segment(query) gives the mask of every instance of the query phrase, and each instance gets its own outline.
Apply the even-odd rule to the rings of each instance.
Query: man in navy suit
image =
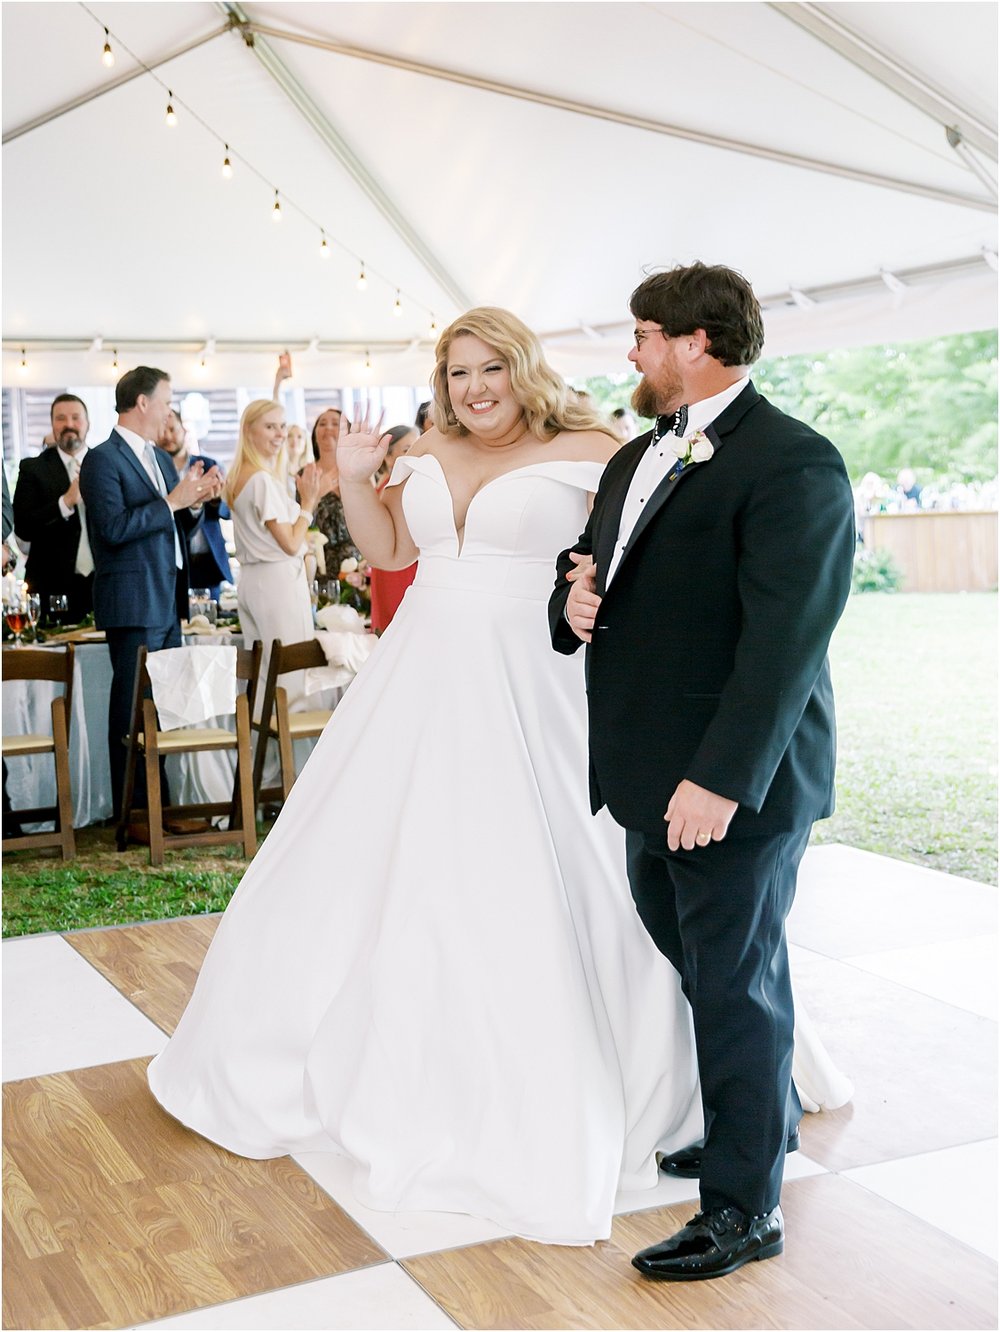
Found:
[[[220,494],[221,476],[216,468],[205,473],[199,463],[180,480],[171,460],[155,446],[170,409],[170,377],[159,369],[140,366],[124,375],[116,385],[117,426],[105,442],[88,452],[79,478],[95,570],[93,595],[96,626],[105,630],[113,669],[108,732],[113,796],[116,810],[121,808],[126,756],[123,737],[128,735],[138,652],[141,644],[153,651],[181,645],[180,618],[187,613],[188,574],[187,535],[201,522],[201,505]],[[136,804],[145,799],[144,772],[139,764],[136,777]]]
[[[224,501],[220,498],[207,501],[204,507],[202,524],[189,538],[189,570],[192,588],[207,588],[218,602],[222,581],[233,583],[225,542],[219,520],[231,517]],[[178,473],[183,475],[189,465],[200,463],[206,473],[219,466],[215,460],[205,455],[189,455],[187,443],[187,433],[177,407],[171,407],[163,432],[158,441],[159,447],[170,456]]]
[[[586,530],[574,548],[563,552],[549,614],[555,648],[568,655],[586,643],[593,810],[605,805],[625,829],[629,879],[639,914],[658,947],[675,965],[692,1008],[704,1110],[706,1140],[663,1159],[665,1172],[700,1179],[701,1210],[680,1232],[636,1255],[634,1265],[650,1278],[681,1281],[718,1277],[783,1251],[783,1224],[779,1200],[785,1154],[797,1147],[801,1107],[791,1079],[793,1012],[784,925],[813,821],[833,813],[836,718],[826,649],[850,591],[854,542],[853,496],[843,461],[832,443],[761,398],[748,377],[764,341],[761,309],[748,282],[734,270],[699,263],[651,275],[631,295],[636,345],[629,358],[642,374],[632,405],[656,427],[623,447],[606,466]]]
[[[61,618],[76,624],[92,610],[93,561],[82,517],[79,476],[86,455],[89,418],[85,403],[73,393],[62,393],[55,398],[49,411],[55,444],[21,463],[14,496],[15,532],[28,549],[26,579],[30,589],[40,595],[42,624]],[[55,596],[67,597],[67,611],[62,617],[53,614],[49,599]]]

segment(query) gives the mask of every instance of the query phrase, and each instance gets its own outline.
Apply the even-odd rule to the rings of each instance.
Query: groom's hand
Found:
[[[566,617],[575,634],[586,643],[591,642],[596,614],[602,600],[596,593],[596,565],[591,558],[580,553],[570,551],[569,558],[578,566],[565,576],[572,585],[566,605]]]
[[[738,802],[720,796],[686,779],[680,782],[669,802],[664,818],[667,823],[667,840],[670,851],[676,851],[681,847],[689,851],[708,844],[712,840],[721,841],[725,836],[732,818],[738,807]]]

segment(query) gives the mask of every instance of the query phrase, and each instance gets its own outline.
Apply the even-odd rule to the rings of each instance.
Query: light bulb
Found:
[[[280,222],[282,217],[280,202],[277,189],[275,192],[275,199],[272,211],[272,220],[276,222]]]
[[[395,302],[393,309],[393,313],[395,317],[400,317],[402,314],[402,309],[399,290],[397,289]]]
[[[109,30],[105,27],[105,35],[106,39],[103,47],[102,56],[102,61],[106,68],[110,68],[114,66],[115,62],[115,57],[109,41]]]
[[[113,353],[112,370],[117,372],[119,368],[119,364],[117,350],[114,348]]]
[[[370,354],[366,349],[366,357],[364,367],[365,373],[370,373],[372,368]]]
[[[177,122],[177,117],[172,104],[172,91],[168,90],[168,103],[165,118],[166,124],[171,127],[176,126]]]
[[[233,171],[229,155],[229,151],[228,144],[225,144],[225,152],[224,161],[222,167],[222,174],[224,178],[229,179],[233,176]]]
[[[435,318],[432,313],[429,333],[432,338],[436,338],[438,333],[438,329]]]
[[[26,351],[23,347],[21,350],[21,359],[19,367],[20,374],[27,374],[28,366],[26,358]]]
[[[362,261],[359,276],[357,282],[357,286],[358,290],[365,290],[367,283],[364,261]]]
[[[331,251],[324,232],[321,232],[320,254],[322,258],[329,259]]]

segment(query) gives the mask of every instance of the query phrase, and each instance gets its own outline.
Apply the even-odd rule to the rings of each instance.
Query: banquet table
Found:
[[[101,633],[76,637],[73,693],[70,727],[70,775],[75,827],[80,828],[118,815],[113,809],[107,736],[108,705],[112,676],[109,654]],[[206,751],[172,756],[166,760],[172,798],[176,803],[223,802],[231,797],[236,756],[230,751]],[[2,700],[3,734],[51,733],[51,702],[62,687],[49,681],[12,681],[4,684]],[[14,810],[56,805],[55,768],[50,755],[28,755],[7,758],[7,791]],[[307,706],[333,710],[343,693],[341,686],[310,694]],[[239,635],[184,635],[185,646],[197,651],[200,644],[242,643]],[[313,738],[294,742],[295,765],[298,773],[317,742]],[[208,719],[204,724],[235,729],[234,716]],[[27,831],[45,825],[26,825]]]

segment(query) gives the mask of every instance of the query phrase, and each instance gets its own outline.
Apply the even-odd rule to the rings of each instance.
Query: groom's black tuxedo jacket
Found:
[[[690,465],[651,493],[609,585],[605,581],[629,484],[652,435],[645,434],[618,451],[605,469],[590,520],[574,550],[594,557],[601,603],[587,655],[592,804],[595,811],[606,803],[620,825],[658,837],[665,835],[663,817],[672,792],[683,778],[740,803],[729,835],[767,835],[807,824],[832,813],[835,754],[834,708],[827,654],[829,640],[849,595],[855,538],[853,498],[843,461],[831,442],[770,404],[749,384],[705,432],[716,450],[709,461]],[[550,602],[550,623],[555,650],[572,654],[581,644],[564,617],[571,563],[568,550],[559,557],[556,587]]]

